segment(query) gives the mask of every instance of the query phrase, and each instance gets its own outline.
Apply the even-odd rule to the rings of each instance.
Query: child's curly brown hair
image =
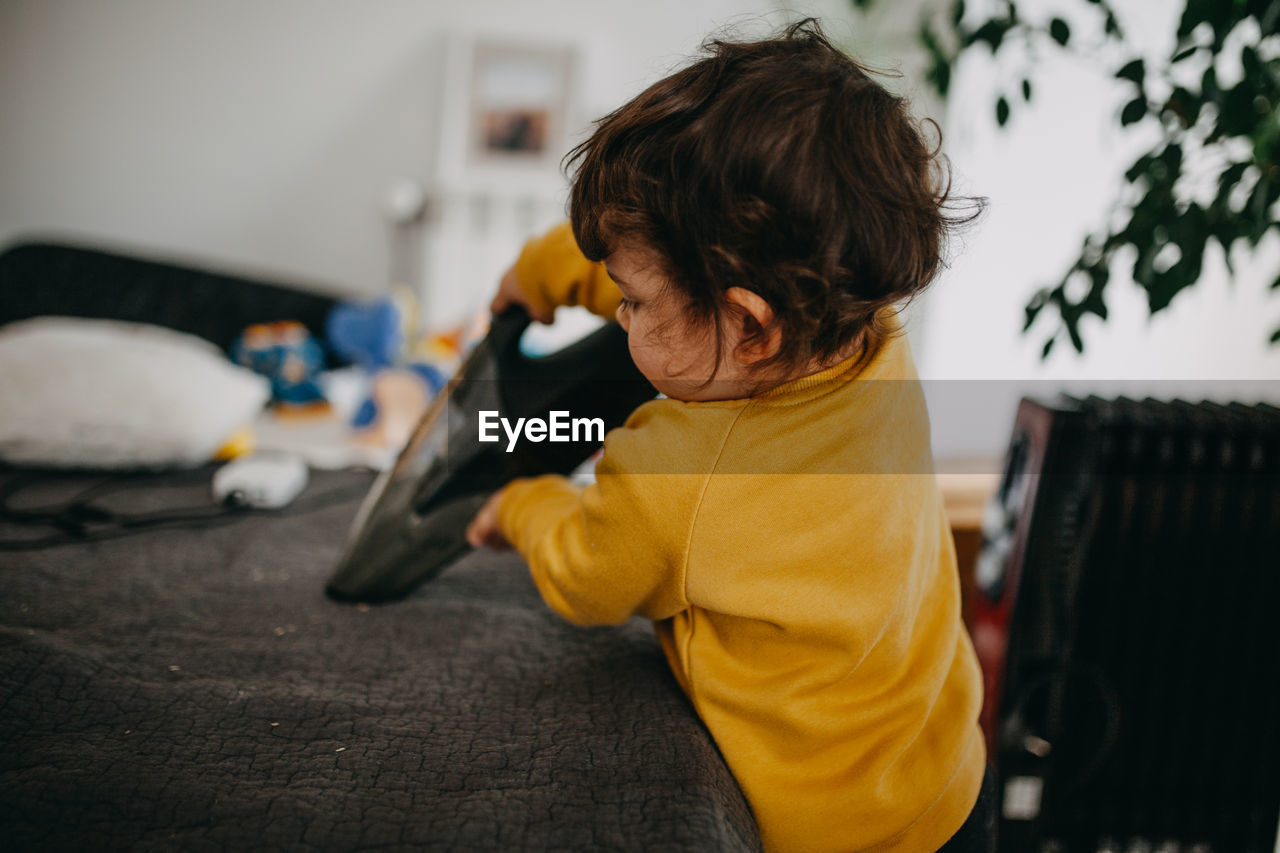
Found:
[[[946,160],[927,142],[904,101],[885,90],[864,68],[832,45],[812,18],[791,25],[777,38],[748,42],[713,39],[703,45],[703,58],[659,81],[597,123],[594,133],[565,157],[572,176],[570,212],[575,238],[588,258],[601,261],[622,245],[637,244],[657,251],[674,286],[685,294],[692,319],[714,325],[718,343],[725,290],[738,285],[759,294],[774,311],[774,322],[754,338],[781,330],[779,351],[759,365],[792,368],[830,360],[851,350],[869,357],[887,336],[886,308],[920,293],[938,273],[947,233],[981,213],[980,199],[952,200]]]

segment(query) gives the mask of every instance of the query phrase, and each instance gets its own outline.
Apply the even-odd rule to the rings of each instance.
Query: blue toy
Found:
[[[387,433],[387,417],[403,421],[405,413],[414,412],[414,419],[424,411],[430,400],[444,388],[458,356],[458,339],[462,335],[435,335],[415,339],[416,304],[407,289],[388,297],[365,303],[343,302],[333,308],[326,321],[327,342],[337,354],[361,367],[369,377],[370,393],[356,411],[351,422],[353,427],[372,436]],[[400,429],[395,429],[391,442],[398,445]],[[389,405],[397,411],[396,415],[383,410]]]
[[[233,343],[230,353],[234,361],[271,380],[273,402],[289,407],[327,407],[327,400],[315,379],[324,367],[324,353],[320,344],[301,323],[294,320],[251,325]]]
[[[404,324],[400,308],[390,298],[362,304],[349,302],[340,303],[331,310],[326,322],[326,337],[336,353],[365,369],[370,374],[399,363],[405,345]]]

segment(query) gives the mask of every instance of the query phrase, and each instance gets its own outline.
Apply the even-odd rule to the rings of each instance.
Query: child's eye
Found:
[[[619,307],[625,310],[629,310],[636,306],[636,301],[623,297],[620,300]]]

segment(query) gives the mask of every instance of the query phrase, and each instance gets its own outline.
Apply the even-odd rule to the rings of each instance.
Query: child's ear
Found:
[[[732,337],[730,351],[745,365],[755,364],[776,354],[781,344],[781,334],[779,329],[772,327],[774,316],[773,308],[758,294],[745,288],[734,286],[726,291],[725,298],[729,308],[729,331]]]

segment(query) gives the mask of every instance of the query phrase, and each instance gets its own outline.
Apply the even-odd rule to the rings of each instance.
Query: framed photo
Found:
[[[470,151],[476,163],[517,163],[557,165],[566,150],[570,87],[573,61],[571,51],[564,49],[511,46],[482,41],[475,45],[472,58]]]
[[[437,85],[429,90],[432,100],[428,108],[435,125],[428,144],[426,185],[430,208],[422,223],[420,294],[425,318],[437,326],[463,322],[483,311],[504,271],[513,263],[526,239],[564,219],[568,186],[560,162],[586,128],[578,100],[582,88],[577,78],[586,46],[574,41],[544,41],[516,34],[451,30],[440,33],[431,53]]]
[[[571,145],[576,54],[572,46],[521,42],[478,36],[454,40],[450,45],[438,175],[444,185],[498,188],[552,186],[562,182],[559,164]]]

